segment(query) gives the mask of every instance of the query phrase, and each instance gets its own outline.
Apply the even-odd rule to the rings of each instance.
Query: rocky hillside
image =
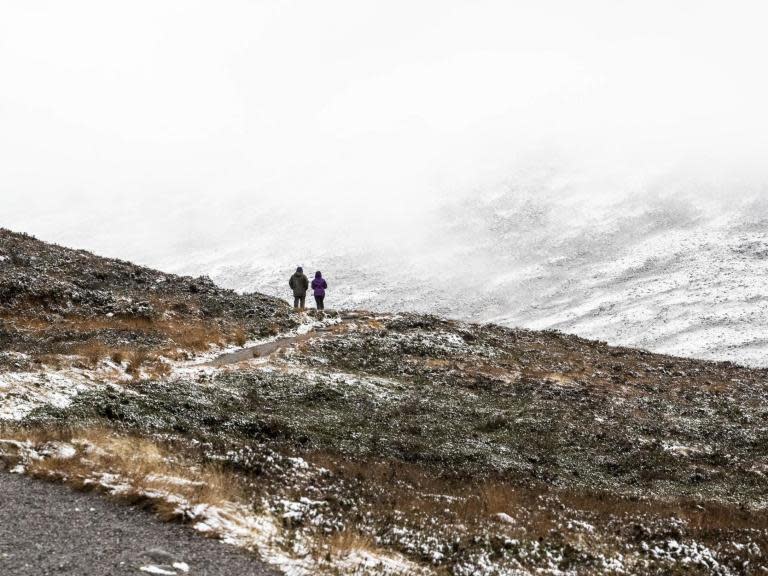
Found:
[[[49,354],[78,354],[91,355],[101,347],[114,351],[143,349],[166,352],[207,349],[209,344],[242,341],[251,338],[268,336],[295,326],[288,307],[282,301],[259,294],[242,295],[218,287],[207,277],[195,278],[174,276],[118,260],[101,258],[87,252],[48,244],[26,235],[0,229],[0,341],[3,350],[27,354],[39,359]]]
[[[294,315],[281,303],[261,296],[238,296],[200,280],[176,278],[5,234],[6,255],[3,286],[21,286],[5,305],[3,354],[14,360],[0,376],[0,459],[13,469],[151,504],[163,515],[254,550],[290,574],[409,574],[504,575],[681,574],[756,575],[768,571],[768,371],[654,354],[563,334],[450,321],[433,316],[360,312]],[[270,334],[214,362],[216,341],[180,357],[159,337],[154,352],[165,371],[138,370],[128,377],[129,361],[114,357],[112,335],[147,342],[155,324],[172,321],[184,326],[246,327],[249,338]],[[65,361],[85,336],[66,323],[72,319],[124,319],[119,330],[97,329],[85,333],[106,348],[77,364]],[[94,304],[100,293],[111,294],[112,303]],[[56,328],[25,320],[49,317]],[[32,355],[45,350],[46,360],[36,364]],[[43,346],[34,340],[50,334]]]

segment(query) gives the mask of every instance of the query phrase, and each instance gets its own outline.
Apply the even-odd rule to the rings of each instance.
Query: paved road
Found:
[[[173,574],[195,576],[276,576],[278,572],[262,564],[246,552],[202,537],[189,528],[180,525],[160,522],[149,513],[131,506],[116,503],[98,495],[76,492],[65,486],[36,480],[0,471],[0,576],[78,575],[83,576],[116,576],[132,574]]]

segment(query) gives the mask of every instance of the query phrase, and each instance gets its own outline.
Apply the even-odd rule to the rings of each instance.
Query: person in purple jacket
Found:
[[[322,276],[321,272],[317,271],[311,285],[318,310],[324,310],[324,306],[325,290],[328,288],[326,280]]]

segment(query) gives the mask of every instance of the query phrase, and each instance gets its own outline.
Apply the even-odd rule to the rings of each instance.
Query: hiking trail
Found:
[[[313,339],[330,337],[355,325],[355,320],[365,318],[365,313],[357,312],[344,312],[339,314],[339,323],[314,327],[306,333],[279,338],[275,340],[243,348],[237,351],[225,353],[206,363],[202,366],[219,367],[248,361],[257,358],[264,358],[293,345]]]

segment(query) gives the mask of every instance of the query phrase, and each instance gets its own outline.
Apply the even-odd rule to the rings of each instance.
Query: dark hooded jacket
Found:
[[[298,270],[291,276],[289,281],[289,285],[292,290],[295,297],[301,297],[305,296],[309,288],[309,282],[307,277],[302,271]]]

